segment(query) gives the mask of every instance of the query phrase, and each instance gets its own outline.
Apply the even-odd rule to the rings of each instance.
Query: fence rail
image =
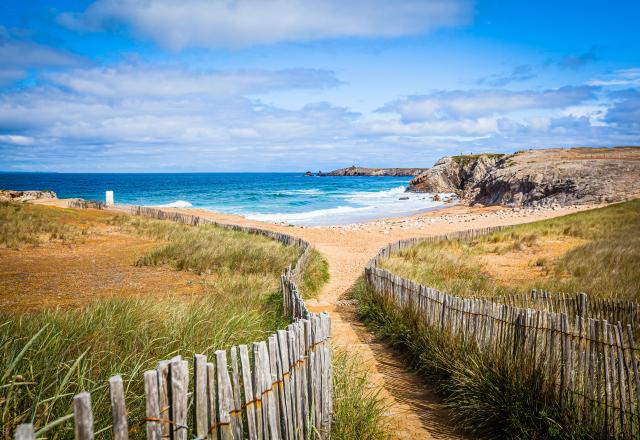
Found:
[[[502,229],[496,227],[462,232],[423,239],[411,239],[392,243],[384,248],[370,261],[365,270],[366,281],[372,289],[395,306],[413,312],[427,326],[451,334],[464,344],[474,344],[481,350],[508,350],[516,361],[531,362],[540,369],[546,382],[554,391],[555,398],[581,422],[593,427],[607,438],[640,438],[640,381],[638,352],[634,337],[638,327],[638,303],[590,299],[584,293],[574,296],[558,295],[535,291],[525,295],[494,298],[465,298],[454,296],[400,277],[378,267],[380,261],[395,252],[422,242],[453,239],[471,239]]]
[[[304,250],[294,267],[287,267],[281,276],[284,311],[292,322],[286,329],[275,331],[267,340],[216,351],[209,357],[201,353],[194,356],[190,381],[189,362],[180,356],[158,362],[156,369],[144,372],[145,416],[144,421],[128,421],[122,377],[116,375],[109,380],[112,415],[111,433],[114,440],[127,440],[129,435],[129,422],[144,422],[147,440],[185,440],[189,438],[231,440],[247,438],[253,440],[300,440],[314,438],[329,439],[333,410],[332,372],[330,343],[331,323],[328,313],[315,314],[309,312],[299,292],[297,279],[306,263],[311,247],[308,242],[289,235],[255,228],[221,223],[202,217],[138,206],[124,206],[117,209],[130,214],[178,222],[189,225],[215,224],[221,227],[265,236],[279,241],[286,245],[301,246]],[[95,436],[90,394],[85,392],[73,397],[74,433],[76,440],[92,440]],[[33,440],[38,433],[31,424],[18,425],[14,435],[16,440]],[[89,206],[78,204],[82,209]]]

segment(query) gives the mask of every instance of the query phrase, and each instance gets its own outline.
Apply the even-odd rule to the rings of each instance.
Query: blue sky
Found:
[[[429,166],[442,155],[487,151],[505,152],[543,147],[640,145],[640,3],[631,1],[536,1],[398,0],[307,1],[299,0],[104,0],[82,1],[4,0],[0,5],[0,171],[152,172],[157,171],[276,171],[324,170],[354,164],[365,166]]]

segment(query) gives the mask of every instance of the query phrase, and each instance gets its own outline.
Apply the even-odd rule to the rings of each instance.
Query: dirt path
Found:
[[[524,223],[576,212],[579,208],[566,208],[551,210],[507,210],[496,208],[482,208],[452,207],[446,209],[413,217],[373,222],[369,224],[353,226],[312,228],[300,228],[252,221],[239,216],[214,213],[210,211],[193,209],[176,209],[182,212],[209,217],[223,222],[257,226],[302,237],[311,243],[325,256],[329,263],[330,280],[324,287],[316,300],[307,301],[309,308],[314,312],[327,311],[332,314],[332,336],[334,345],[344,347],[360,357],[370,370],[372,382],[381,387],[381,394],[387,401],[389,410],[386,418],[396,439],[459,439],[465,437],[456,433],[448,422],[449,418],[438,397],[413,373],[407,370],[406,365],[390,348],[380,341],[359,322],[350,308],[336,304],[361,274],[366,263],[387,243],[404,238],[435,235],[460,230],[490,226]],[[580,210],[594,207],[582,206]]]

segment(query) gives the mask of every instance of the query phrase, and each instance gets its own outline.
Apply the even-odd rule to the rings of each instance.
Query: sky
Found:
[[[426,167],[445,155],[487,152],[511,152],[530,148],[640,145],[640,2],[636,1],[330,0],[94,0],[86,1],[4,0],[0,4],[0,171],[125,172],[318,171],[353,165],[379,167]]]

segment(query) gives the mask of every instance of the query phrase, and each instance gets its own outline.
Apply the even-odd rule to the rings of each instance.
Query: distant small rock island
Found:
[[[428,168],[371,168],[353,166],[339,169],[326,173],[319,171],[317,175],[320,176],[396,176],[413,177],[421,174],[428,170]]]
[[[461,200],[470,204],[516,206],[563,206],[575,204],[586,204],[622,201],[640,196],[640,147],[590,148],[578,148],[529,150],[508,154],[484,154],[442,157],[432,168],[414,178],[407,191],[435,193],[455,193]]]

